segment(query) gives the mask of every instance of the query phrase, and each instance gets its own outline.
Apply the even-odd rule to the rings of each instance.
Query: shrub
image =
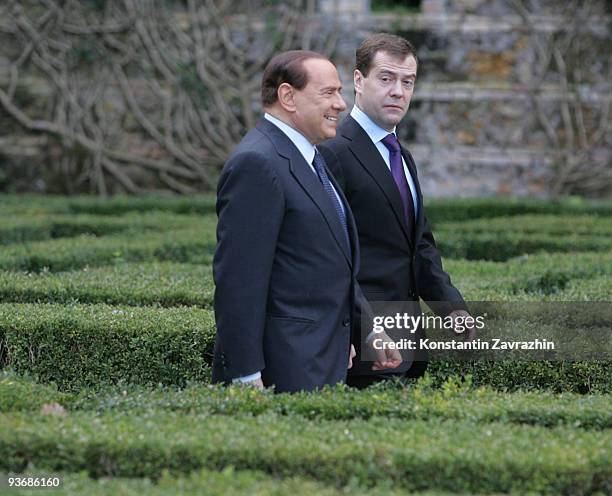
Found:
[[[176,214],[215,214],[216,196],[210,195],[184,196],[177,196],[173,197],[152,195],[148,196],[134,197],[118,196],[110,198],[87,197],[73,198],[68,199],[60,208],[75,213],[84,213],[100,215],[122,215],[128,212],[140,212],[159,211],[172,212]]]
[[[442,223],[436,226],[436,230],[461,232],[466,233],[501,233],[512,232],[526,234],[573,235],[592,237],[599,236],[607,237],[612,230],[612,216],[580,215],[544,214],[546,215],[524,215],[508,216],[469,220],[457,222]]]
[[[198,470],[190,474],[177,477],[167,473],[158,479],[112,478],[90,479],[85,472],[76,474],[68,473],[58,474],[62,479],[62,487],[53,490],[53,496],[81,496],[85,494],[93,496],[140,496],[144,493],[148,496],[165,496],[171,494],[179,494],[183,496],[221,496],[241,494],[263,496],[281,496],[289,494],[293,496],[345,496],[349,493],[354,496],[377,496],[382,493],[389,496],[405,495],[404,491],[393,488],[388,484],[380,485],[370,489],[360,488],[353,485],[343,488],[323,484],[305,477],[292,476],[281,479],[259,471],[247,470],[237,470],[229,466],[221,471],[205,469]],[[410,493],[416,496],[452,496],[456,493],[429,492]],[[19,495],[38,496],[41,489],[19,490]],[[25,472],[23,476],[41,476],[35,472]]]
[[[0,302],[33,303],[68,303],[72,302],[89,303],[101,303],[123,305],[158,305],[166,307],[183,305],[190,306],[211,307],[214,289],[211,267],[206,265],[179,264],[170,262],[144,262],[142,263],[125,263],[101,267],[85,268],[79,271],[52,273],[44,271],[40,273],[0,272]]]
[[[129,214],[122,217],[110,217],[87,215],[62,215],[10,216],[0,219],[0,245],[4,245],[61,238],[75,237],[84,234],[97,237],[128,231],[133,234],[142,232],[167,230],[169,225],[175,228],[201,224],[201,218],[190,216],[182,216],[154,212],[142,214]]]
[[[86,236],[37,242],[26,245],[12,245],[0,252],[0,269],[39,272],[46,269],[54,272],[77,269],[87,266],[100,266],[133,261],[164,260],[179,262],[210,263],[215,245],[214,228],[211,219],[206,219],[201,225],[186,229],[139,235],[117,235],[98,238]]]
[[[26,372],[38,377],[43,382],[55,382],[60,388],[68,390],[86,386],[123,381],[145,384],[183,384],[188,380],[202,381],[208,379],[214,338],[214,318],[210,311],[187,307],[167,309],[158,308],[114,307],[103,305],[6,305],[0,305],[0,356],[3,365],[21,373]]]
[[[313,422],[303,418],[270,414],[257,416],[215,416],[193,412],[189,415],[165,411],[142,414],[72,412],[65,418],[18,413],[1,414],[0,419],[7,428],[0,431],[0,470],[21,471],[30,464],[41,470],[64,471],[87,471],[91,476],[158,477],[167,470],[174,474],[191,472],[204,468],[219,470],[231,465],[237,469],[260,470],[276,477],[309,476],[327,484],[371,486],[385,482],[409,491],[432,488],[456,492],[533,492],[555,494],[583,494],[609,491],[612,474],[609,462],[610,432],[590,431],[568,427],[547,428],[496,423],[483,425],[461,421],[409,421],[377,417],[367,420]]]
[[[589,429],[607,429],[612,427],[612,413],[609,408],[610,395],[553,394],[546,392],[499,392],[489,388],[475,388],[470,380],[464,381],[458,376],[448,378],[438,387],[433,387],[434,379],[429,375],[414,384],[403,381],[388,381],[363,390],[358,390],[341,385],[326,388],[317,392],[273,395],[269,390],[263,395],[251,388],[190,385],[182,390],[173,386],[150,387],[124,384],[83,389],[76,393],[59,392],[54,385],[44,385],[12,373],[0,374],[0,412],[39,411],[44,403],[59,403],[69,411],[122,412],[138,415],[152,412],[173,411],[188,414],[195,411],[212,415],[262,415],[273,414],[302,417],[314,420],[343,420],[381,417],[411,420],[452,419],[483,423],[494,422],[536,425],[550,427],[565,425]]]
[[[518,232],[471,233],[439,230],[435,233],[437,245],[443,257],[452,258],[464,258],[470,260],[484,260],[503,261],[526,254],[544,252],[575,252],[598,251],[604,252],[612,250],[612,239],[599,236],[570,238],[546,234],[525,234]]]
[[[533,214],[546,215],[585,215],[612,216],[612,202],[606,201],[593,201],[576,198],[571,198],[556,200],[549,199],[503,198],[450,198],[430,200],[425,207],[428,220],[435,226],[440,223],[447,222],[457,222],[491,218]]]

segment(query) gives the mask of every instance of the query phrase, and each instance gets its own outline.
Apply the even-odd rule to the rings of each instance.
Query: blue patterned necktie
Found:
[[[401,153],[401,149],[398,139],[392,132],[382,139],[382,142],[389,151],[390,167],[393,178],[398,188],[404,208],[404,213],[409,232],[413,232],[415,221],[414,208],[412,195],[405,176]]]
[[[336,211],[346,237],[346,241],[350,252],[350,246],[346,215],[342,208],[338,198],[335,193],[326,170],[326,165],[324,159],[320,153],[315,148],[315,155],[313,161],[313,165],[326,193],[330,199]]]

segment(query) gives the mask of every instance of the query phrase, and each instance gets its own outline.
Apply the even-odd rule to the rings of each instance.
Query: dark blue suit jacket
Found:
[[[359,256],[355,224],[339,185],[330,177],[345,206],[351,242],[349,249],[338,215],[318,178],[290,139],[272,123],[262,119],[243,139],[227,161],[218,183],[217,212],[219,219],[217,231],[218,242],[214,258],[215,308],[217,335],[213,365],[213,382],[223,382],[261,370],[264,385],[275,386],[276,392],[310,390],[344,381],[346,377],[354,307],[359,291],[356,281]]]
[[[399,192],[388,167],[376,147],[361,126],[349,115],[341,123],[336,137],[323,143],[318,147],[343,190],[354,214],[359,234],[361,253],[359,283],[368,301],[392,301],[415,302],[407,305],[411,313],[419,314],[421,310],[418,304],[420,298],[427,302],[436,313],[445,315],[456,309],[466,309],[465,302],[445,271],[423,208],[423,199],[413,158],[407,150],[402,147],[402,154],[416,187],[418,211],[414,232],[408,229]],[[356,362],[349,374],[362,375],[376,374],[367,363]],[[416,357],[414,375],[421,375],[425,369],[426,354]],[[410,363],[406,362],[392,372],[404,372]],[[354,343],[359,351],[359,341]],[[364,329],[363,334],[369,333],[369,329]]]

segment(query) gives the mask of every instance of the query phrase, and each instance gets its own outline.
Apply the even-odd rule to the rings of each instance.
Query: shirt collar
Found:
[[[307,162],[308,164],[312,164],[315,154],[315,147],[298,131],[281,120],[268,113],[264,113],[264,118],[279,128],[292,142],[296,147]]]
[[[390,133],[386,130],[382,128],[377,124],[364,112],[356,105],[352,109],[350,115],[364,130],[368,135],[374,144],[378,143]],[[392,132],[395,133],[395,127]]]

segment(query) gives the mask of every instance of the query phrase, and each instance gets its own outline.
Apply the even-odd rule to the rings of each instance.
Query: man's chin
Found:
[[[326,140],[335,138],[336,135],[336,133],[337,135],[335,127],[333,130],[327,130],[323,138],[323,140]]]
[[[388,119],[383,123],[384,125],[384,129],[389,130],[394,129],[401,121],[401,119],[394,118],[392,119]]]

